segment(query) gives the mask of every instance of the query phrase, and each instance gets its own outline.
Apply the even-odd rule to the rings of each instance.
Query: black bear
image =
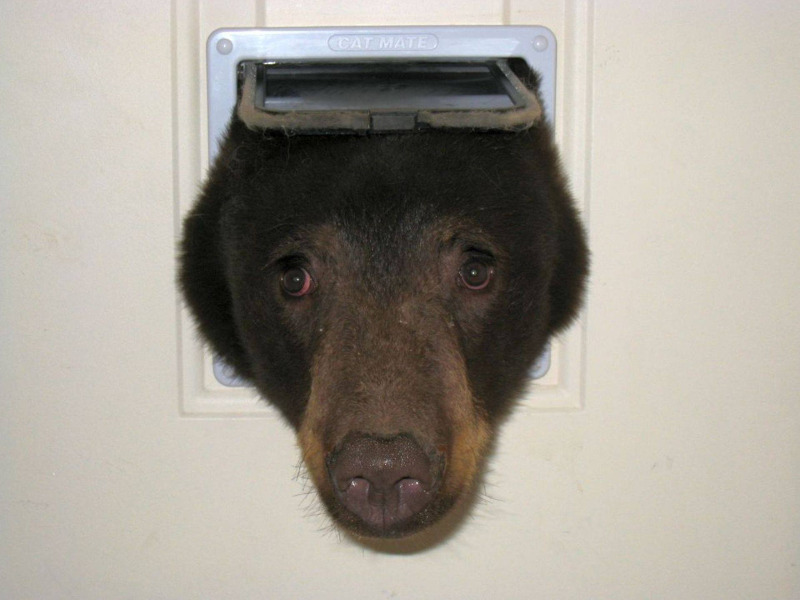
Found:
[[[179,283],[201,333],[211,347],[274,404],[297,431],[305,465],[333,519],[358,536],[401,537],[420,530],[439,519],[472,490],[497,423],[527,381],[529,369],[551,335],[569,325],[581,303],[589,258],[584,233],[563,177],[549,126],[543,122],[521,132],[435,130],[413,133],[349,135],[294,135],[250,129],[235,114],[202,194],[184,224]]]

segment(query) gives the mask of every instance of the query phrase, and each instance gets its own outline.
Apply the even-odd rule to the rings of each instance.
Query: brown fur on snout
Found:
[[[334,515],[359,534],[396,536],[408,534],[437,519],[472,488],[490,437],[486,414],[471,393],[464,360],[458,348],[458,342],[446,316],[420,298],[400,306],[368,307],[363,303],[345,306],[331,320],[334,324],[324,335],[313,366],[310,398],[297,435],[306,466],[323,500]],[[428,452],[441,458],[444,463],[436,497],[427,509],[402,531],[371,532],[359,527],[338,505],[326,466],[327,458],[353,432],[382,437],[410,435]]]
[[[462,227],[448,219],[433,219],[427,224],[397,227],[406,230],[403,239],[354,237],[330,224],[307,228],[302,243],[318,285],[317,292],[299,302],[287,304],[287,316],[313,350],[308,401],[297,432],[305,464],[326,506],[338,521],[358,534],[394,537],[409,534],[435,521],[472,490],[490,439],[490,419],[481,401],[472,390],[462,342],[465,331],[480,336],[480,317],[489,311],[502,290],[503,279],[500,275],[484,293],[474,293],[458,283],[460,268],[479,247],[491,252],[499,268],[507,258],[490,240],[472,228],[467,241]],[[434,496],[426,508],[401,525],[378,531],[369,528],[340,503],[327,467],[344,441],[358,434],[383,439],[404,435],[413,439],[436,465]],[[313,330],[298,325],[303,322],[314,322]]]

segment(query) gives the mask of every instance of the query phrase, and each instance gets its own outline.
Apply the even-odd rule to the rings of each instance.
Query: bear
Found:
[[[523,131],[439,129],[407,133],[308,135],[252,129],[234,113],[199,198],[184,220],[180,250],[178,282],[202,339],[283,414],[296,433],[305,467],[333,521],[358,538],[399,538],[415,534],[439,521],[473,492],[495,432],[529,379],[529,369],[550,338],[571,324],[582,303],[589,264],[586,235],[564,176],[549,123],[544,119]]]

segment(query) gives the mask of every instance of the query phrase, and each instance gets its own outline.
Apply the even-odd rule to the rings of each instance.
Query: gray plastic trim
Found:
[[[245,61],[354,61],[396,59],[415,61],[422,59],[470,59],[490,57],[495,58],[521,58],[540,76],[539,91],[545,118],[553,124],[555,117],[556,57],[556,38],[548,28],[541,26],[454,26],[450,27],[368,27],[326,28],[220,29],[213,32],[207,42],[208,125],[209,163],[213,163],[237,100],[237,81],[239,64]],[[213,369],[216,379],[225,386],[240,387],[250,383],[240,377],[223,361],[215,355]],[[549,370],[551,359],[549,343],[531,369],[531,379],[542,378]]]
[[[213,162],[237,100],[237,69],[242,61],[298,61],[302,60],[332,62],[337,61],[403,59],[414,61],[422,59],[460,59],[520,57],[541,77],[539,89],[545,116],[552,123],[555,116],[556,40],[551,30],[541,26],[457,26],[451,27],[385,27],[238,29],[220,29],[212,33],[207,43],[209,162]]]

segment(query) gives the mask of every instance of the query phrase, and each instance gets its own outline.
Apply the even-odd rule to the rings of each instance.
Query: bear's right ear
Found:
[[[192,312],[200,333],[216,352],[243,377],[251,378],[251,368],[236,331],[233,314],[231,291],[226,278],[220,240],[220,225],[222,209],[227,199],[227,193],[219,168],[214,168],[201,196],[183,222],[183,238],[180,245],[180,259],[178,281],[187,304]]]

